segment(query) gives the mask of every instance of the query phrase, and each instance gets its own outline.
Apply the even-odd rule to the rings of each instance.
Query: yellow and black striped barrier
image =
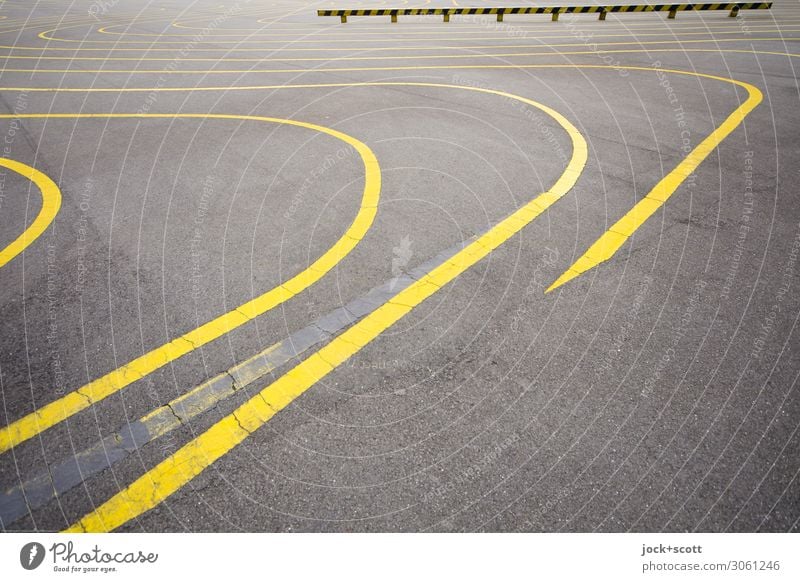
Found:
[[[773,2],[753,2],[749,3],[676,4],[670,4],[599,6],[508,7],[486,8],[454,7],[450,8],[358,9],[318,10],[318,16],[339,16],[342,23],[346,23],[349,16],[391,16],[391,22],[397,22],[398,16],[438,15],[443,17],[444,22],[450,22],[450,15],[496,15],[498,21],[503,21],[504,15],[525,14],[552,14],[552,21],[557,21],[560,14],[599,13],[599,20],[605,20],[608,13],[636,12],[668,12],[668,18],[674,19],[679,11],[726,10],[734,18],[740,10],[751,9],[770,9]]]

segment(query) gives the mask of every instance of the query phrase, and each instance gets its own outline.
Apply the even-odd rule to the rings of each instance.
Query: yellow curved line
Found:
[[[13,118],[68,119],[101,118],[124,119],[182,118],[205,119],[225,119],[276,123],[305,128],[332,136],[353,147],[360,154],[365,170],[365,181],[361,205],[352,223],[334,245],[308,267],[284,283],[228,312],[173,340],[150,351],[120,367],[0,429],[0,454],[111,395],[176,359],[221,336],[290,299],[320,279],[354,249],[373,223],[380,195],[381,179],[379,164],[372,151],[360,141],[339,131],[314,124],[299,121],[256,116],[215,114],[144,114],[14,114]]]
[[[32,20],[15,24],[9,23],[4,26],[14,26],[14,28],[3,29],[0,34],[6,34],[24,31],[34,29],[38,29],[52,26],[53,22],[53,18],[43,18],[36,20]],[[97,21],[93,19],[77,18],[66,20],[55,30],[60,30],[95,24]]]
[[[149,47],[155,45],[185,45],[187,41],[144,41],[64,39],[47,35],[59,29],[40,32],[37,37],[43,40],[68,43],[93,44],[102,43],[106,44],[145,45]],[[741,29],[725,31],[676,33],[669,31],[650,33],[637,34],[637,37],[680,37],[706,35],[713,35],[742,34]],[[219,40],[197,41],[192,44],[233,44],[237,45],[257,43],[266,44],[286,43],[286,40],[274,40],[262,39],[244,40],[238,39],[236,40]],[[442,40],[436,37],[430,38],[401,39],[385,37],[379,39],[372,39],[377,42],[430,41]],[[574,38],[575,34],[543,34],[536,37],[546,39],[565,39]],[[618,33],[595,35],[591,38],[607,38],[630,37],[622,31]],[[499,36],[471,37],[475,40],[507,40],[509,35]],[[306,44],[321,43],[320,39],[296,39],[291,42],[295,44],[300,43]],[[750,32],[771,32],[775,29],[774,25],[766,27],[752,27]],[[800,28],[795,27],[780,28],[775,32],[797,32]],[[344,39],[329,39],[324,42],[337,43],[352,42],[351,38]],[[367,43],[371,40],[366,38]]]
[[[242,416],[230,415],[141,477],[129,487],[72,527],[70,531],[105,529],[105,518],[125,519],[115,525],[107,526],[111,530],[132,517],[124,517],[136,508],[125,508],[130,492],[135,502],[141,502],[137,515],[154,506],[182,486],[179,479],[187,482],[247,436],[247,428],[259,426],[348,357],[347,352],[355,346],[353,354],[384,330],[374,327],[382,321],[390,326],[417,304],[439,289],[433,279],[425,278],[403,292],[414,289],[415,294],[408,303],[390,302],[351,328],[335,341],[313,355],[258,395],[262,400],[253,399],[236,411]],[[452,66],[430,67],[443,69],[484,68],[579,68],[615,71],[621,69],[668,73],[708,78],[744,86],[749,84],[722,77],[695,72],[647,67],[592,65],[531,65],[485,66]],[[472,254],[459,254],[434,272],[448,274],[457,271],[450,279],[442,278],[445,284],[497,247],[477,245],[483,238],[463,250],[471,249]],[[290,88],[413,85],[425,86],[425,83],[335,83],[311,85],[280,85],[249,87],[215,87],[208,90],[244,90]],[[504,221],[487,233],[496,235],[500,245],[505,239],[503,229],[510,237],[522,227]],[[538,198],[522,209],[538,214],[543,211]],[[328,350],[329,346],[337,346],[345,354],[340,362],[336,360],[337,352]],[[545,208],[554,202],[545,193],[543,202]],[[526,218],[516,213],[511,216],[518,222]],[[476,87],[452,87],[467,90],[480,90]],[[132,90],[153,91],[152,87]],[[748,113],[740,108],[743,114],[736,124]],[[153,483],[154,476],[164,480]],[[175,90],[179,88],[162,88],[156,90]],[[179,90],[197,90],[197,88],[182,88]],[[720,140],[726,136],[719,133]]]
[[[28,165],[6,158],[0,158],[0,165],[28,179],[35,184],[40,191],[42,198],[42,206],[37,216],[27,229],[9,245],[0,251],[0,267],[2,267],[22,252],[44,232],[56,217],[61,205],[61,192],[57,185],[46,175],[40,171]],[[18,115],[0,115],[0,118],[18,118]]]
[[[282,409],[422,302],[506,241],[558,199],[572,187],[580,174],[580,170],[569,172],[570,166],[551,190],[539,196],[446,262],[375,310],[227,416],[140,477],[126,488],[68,528],[66,532],[110,531],[155,507],[240,443]],[[680,164],[676,170],[694,168],[738,125],[757,103],[750,100],[760,96],[758,89],[746,83],[712,75],[678,70],[631,66],[579,65],[562,65],[562,68],[586,68],[612,70],[624,69],[677,74],[714,79],[747,88],[750,97],[734,113],[687,157],[687,166]],[[668,196],[667,188],[676,188],[687,177],[673,171],[669,174],[677,177],[662,192]],[[467,87],[462,88],[511,96],[496,91]],[[581,170],[585,164],[586,146],[584,140]],[[575,137],[573,135],[573,163],[576,159]],[[384,83],[388,85],[400,85],[404,83]]]
[[[572,123],[553,109],[520,96],[489,89],[430,83],[385,83],[391,85],[455,88],[490,94],[516,100],[541,110],[561,125],[571,138],[573,149],[572,155],[564,172],[549,190],[537,196],[424,277],[415,282],[354,325],[194,439],[65,531],[72,533],[112,530],[158,505],[235,447],[296,398],[368,344],[418,305],[485,257],[513,236],[563,196],[574,186],[586,163],[588,148],[585,140]]]
[[[735,80],[729,79],[734,84],[745,89],[748,93],[748,97],[726,120],[701,142],[670,172],[660,180],[648,194],[603,234],[546,289],[545,293],[549,293],[601,263],[610,260],[644,222],[662,207],[687,177],[691,175],[708,156],[744,119],[762,100],[762,92],[751,84]],[[711,78],[725,80],[723,78],[706,75]]]

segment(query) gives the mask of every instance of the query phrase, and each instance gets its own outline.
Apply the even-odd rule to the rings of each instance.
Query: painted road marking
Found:
[[[173,87],[128,87],[124,88],[106,87],[82,87],[78,88],[62,87],[2,87],[6,91],[35,92],[156,92],[214,91],[218,92],[233,91],[253,91],[287,89],[303,89],[323,87],[329,88],[370,86],[415,85],[414,83],[393,82],[363,82],[359,83],[286,84],[268,85]],[[349,72],[368,71],[437,70],[529,69],[569,69],[624,70],[658,72],[706,78],[742,86],[749,84],[724,77],[684,70],[622,65],[560,64],[467,65],[436,65],[416,67],[379,67],[328,69],[315,69],[315,71],[345,71]],[[471,89],[461,85],[460,89]]]
[[[380,57],[361,57],[321,58],[255,59],[261,62],[278,61],[282,62],[295,61],[314,61],[329,62],[336,61],[389,60],[469,59],[501,58],[541,56],[548,57],[579,56],[607,54],[624,54],[641,53],[641,50],[631,49],[582,51],[524,53],[449,55],[400,56]],[[200,75],[234,74],[238,75],[251,74],[298,74],[298,69],[214,69],[210,70],[192,69],[183,70],[129,69],[45,69],[1,68],[0,72],[52,74],[86,73],[99,74],[147,74],[152,75],[159,74]],[[649,53],[677,52],[682,53],[697,52],[718,54],[723,53],[734,53],[800,57],[800,54],[767,51],[726,49],[727,50],[703,49],[649,49]],[[386,70],[382,68],[362,67],[357,69],[347,68],[314,68],[313,72],[337,72],[359,70]],[[41,57],[15,57],[19,58],[32,58],[38,61],[45,60]],[[67,60],[76,60],[70,57],[62,57]],[[402,68],[427,68],[410,66]],[[100,59],[105,61],[118,59]],[[140,63],[142,59],[133,59]]]
[[[567,193],[577,181],[586,163],[588,150],[586,142],[577,129],[558,112],[534,101],[500,91],[480,88],[461,88],[521,101],[546,113],[562,126],[572,140],[573,152],[567,167],[551,189],[537,196],[420,279],[415,281],[249,400],[100,506],[65,531],[74,532],[110,531],[154,507],[185,485],[214,462],[235,447],[296,398],[343,363],[422,302],[482,259],[509,239]],[[448,85],[410,83],[409,85],[452,87]]]
[[[713,28],[717,26],[730,26],[729,21],[713,20],[701,18],[708,15],[699,15],[697,20],[682,20],[673,22],[643,21],[634,21],[622,19],[608,20],[602,25],[603,29],[625,28],[635,33],[635,29],[650,28],[663,28],[667,25],[670,30],[688,28],[704,25]],[[325,32],[338,29],[342,27],[330,27],[327,23],[321,22],[312,24],[257,20],[261,24],[280,24],[283,30],[289,30],[293,32]],[[512,23],[514,27],[528,31],[553,31],[553,24],[540,20],[517,20]],[[434,32],[441,28],[437,21],[427,21],[407,22],[399,32],[404,33],[408,30],[428,30]],[[766,24],[791,22],[793,19],[788,15],[784,18],[776,17],[769,13],[751,14],[749,21]],[[590,31],[597,30],[597,24],[592,20],[572,19],[568,26]],[[485,30],[488,21],[483,18],[484,25],[472,24],[469,19],[458,22],[457,30]],[[363,20],[356,29],[358,33],[365,30],[385,30],[386,26]],[[218,30],[247,33],[265,30],[265,27],[255,28],[224,27]],[[207,26],[203,27],[183,26],[180,21],[172,21],[171,27],[188,30],[207,30]],[[106,29],[125,25],[124,23],[105,26]]]
[[[336,51],[404,51],[457,50],[475,50],[505,48],[540,48],[586,47],[586,42],[546,44],[545,43],[527,44],[461,45],[437,45],[401,47],[352,46],[342,47],[279,47],[271,50],[278,52],[324,52],[328,53]],[[750,38],[746,37],[738,38],[726,38],[650,41],[624,41],[592,43],[592,46],[649,46],[663,44],[711,43],[742,42],[750,43],[760,41],[794,41],[798,39],[780,36],[776,37]],[[116,52],[123,51],[129,52],[134,51],[141,55],[142,48],[108,47],[99,48],[83,47],[54,47],[50,46],[40,47],[0,45],[0,49],[38,51],[68,51],[75,52],[102,51],[105,55],[112,51]],[[224,52],[225,54],[245,52],[259,52],[263,54],[264,48],[213,48],[193,47],[190,52]],[[174,48],[148,48],[146,52],[174,52]],[[776,32],[781,33],[787,30],[779,28]],[[148,60],[144,56],[142,60]]]
[[[185,45],[187,41],[144,41],[63,39],[47,35],[56,30],[48,30],[37,35],[40,39],[53,42],[105,44],[146,45],[141,47],[151,51],[150,46],[167,45]],[[271,45],[286,42],[309,44],[327,42],[335,43],[352,42],[352,38],[323,40],[315,39],[275,40],[262,39],[197,41],[192,44],[232,44],[236,45],[258,43]],[[679,32],[671,31],[648,33],[637,33],[636,37],[682,37],[686,36],[742,34],[741,27],[727,31],[689,32]],[[385,37],[373,39],[364,39],[365,42],[405,42],[436,41],[442,39],[437,37],[423,38],[405,38]],[[548,39],[563,39],[574,38],[575,34],[537,34],[537,38]],[[630,37],[630,34],[614,33],[593,35],[593,38],[617,38]],[[475,36],[468,40],[508,40],[508,36]],[[765,25],[766,29],[762,30],[757,26],[750,29],[768,33],[776,28],[772,25]],[[793,32],[799,30],[794,27],[780,27],[781,31]],[[107,50],[114,47],[108,47],[100,50]],[[405,47],[393,47],[399,49]]]
[[[255,29],[249,34],[230,32],[203,35],[208,38],[227,37],[250,38],[263,34],[268,35],[272,38],[307,36],[311,33],[318,39],[327,39],[332,37],[343,36],[350,38],[360,38],[364,36],[386,36],[385,26],[371,28],[359,27],[346,32],[340,32],[338,28],[331,32],[329,28],[301,28],[279,33],[269,29]],[[391,32],[397,35],[409,35],[440,34],[451,39],[455,35],[471,35],[478,31],[486,31],[486,26],[459,25],[453,28],[425,26],[418,30],[408,25]],[[116,24],[97,29],[97,33],[113,36],[128,36],[153,38],[158,37],[195,38],[196,34],[173,33],[165,34],[108,31],[114,27],[127,27],[131,24]],[[695,23],[688,23],[683,26],[673,26],[666,29],[671,31],[700,30],[711,32],[718,30],[741,30],[741,25],[737,23],[718,23],[702,25]],[[665,26],[651,23],[644,25],[640,23],[638,31],[631,31],[622,22],[616,27],[630,35],[639,31],[665,31]],[[780,27],[792,23],[797,24],[795,19],[786,19],[779,22],[759,22],[756,26],[772,28]],[[521,26],[518,30],[528,32],[553,31],[552,24],[537,29]],[[588,33],[596,31],[597,26],[583,26],[578,30]],[[615,26],[602,25],[603,31],[615,31]],[[514,26],[527,24],[523,22],[514,22]],[[221,29],[227,31],[237,29]],[[377,32],[368,32],[371,29]]]
[[[727,79],[720,77],[716,77],[711,75],[707,75],[699,73],[695,73],[683,71],[670,70],[664,69],[659,69],[664,72],[669,72],[679,74],[689,75],[701,77],[706,77],[714,79],[720,80],[731,83],[737,84],[746,88],[747,84],[732,80],[733,79]],[[608,67],[597,65],[593,66],[589,65],[560,65],[561,68],[569,67],[576,68],[586,68],[609,69],[617,69],[621,67]],[[654,69],[645,67],[622,67],[634,70],[650,71],[654,71]],[[424,293],[421,294],[421,299],[418,301],[420,302],[435,291],[435,289],[428,289],[428,292]],[[538,65],[529,65],[527,66],[507,67],[510,68],[525,68],[542,67],[544,66]],[[395,321],[404,315],[408,311],[401,313],[388,324],[390,325]],[[270,411],[269,416],[273,415],[277,410],[273,407],[268,407]],[[221,90],[233,90],[242,89],[240,88],[232,88],[228,87],[226,88],[218,88]],[[188,444],[182,451],[187,452],[190,447]],[[278,407],[278,410],[284,406],[289,403],[287,402]],[[740,117],[742,118],[737,121],[736,125],[745,117],[743,116]],[[379,330],[373,337],[372,335],[373,338],[378,336],[377,335],[381,332]],[[485,67],[474,67],[477,68],[496,68],[494,67],[487,67],[483,66]],[[398,307],[396,304],[393,308],[397,311]],[[342,337],[343,337],[349,333],[349,331],[344,333]],[[364,84],[358,84],[361,85],[372,85],[367,83],[366,83]],[[352,86],[352,84],[343,84],[347,86]],[[313,365],[311,369],[306,371],[313,371]],[[299,87],[304,87],[302,86],[292,86],[296,88]],[[203,467],[198,470],[202,471],[205,467]],[[355,329],[359,326],[358,325],[353,328],[350,329]],[[301,375],[300,380],[304,377],[301,373]],[[158,467],[161,467],[165,464],[163,463]],[[453,67],[442,67],[445,68],[455,68]],[[239,443],[235,443],[231,446],[234,446]],[[372,338],[371,338],[366,341],[371,341]],[[324,351],[322,349],[318,354]],[[290,402],[294,397],[294,396],[289,400]],[[399,307],[403,307],[402,303]],[[282,377],[282,379],[277,382],[279,382],[284,379]],[[302,389],[303,390],[307,389],[307,387]],[[481,259],[479,257],[476,261]],[[407,309],[409,310],[412,308],[410,307]],[[225,453],[223,451],[220,455]],[[359,347],[355,350],[360,349],[360,347]],[[304,364],[309,361],[308,359]],[[544,67],[550,67],[545,65]],[[325,372],[326,375],[329,372]],[[259,403],[258,406],[262,406]],[[203,436],[199,437],[203,439]],[[141,481],[137,481],[138,484]],[[213,462],[213,460],[208,463]],[[459,67],[454,67],[457,68],[461,68]],[[388,306],[383,306],[386,307],[390,307]],[[460,88],[464,89],[464,87]],[[242,436],[243,440],[244,436]],[[302,363],[301,366],[303,366]],[[300,368],[300,366],[297,367]],[[280,404],[280,402],[277,403]],[[398,83],[401,84],[403,83]],[[488,250],[487,253],[488,255]],[[312,358],[314,357],[313,355]],[[319,364],[314,364],[317,365]],[[263,396],[263,391],[262,394]],[[167,462],[166,460],[165,463]],[[170,494],[172,493],[167,493]]]
[[[613,257],[622,246],[674,193],[683,181],[695,171],[700,164],[727,137],[762,100],[762,92],[751,84],[731,80],[737,85],[746,89],[749,97],[719,126],[699,144],[670,172],[660,180],[652,190],[584,252],[544,293],[549,293],[578,276]]]
[[[391,297],[451,258],[474,238],[456,245],[401,276],[393,278],[344,306],[334,310],[265,350],[196,387],[126,426],[92,446],[61,461],[48,465],[46,469],[0,495],[0,527],[7,527],[12,523],[124,459],[147,444],[181,427],[239,391],[301,355],[313,347],[332,338],[339,332],[387,302]]]
[[[633,233],[669,198],[680,185],[699,165],[743,120],[762,99],[761,91],[751,84],[729,78],[701,73],[671,69],[619,65],[615,66],[580,64],[541,64],[537,65],[451,65],[412,67],[359,68],[343,69],[348,71],[369,70],[442,69],[518,69],[541,68],[566,68],[612,70],[649,71],[664,74],[676,74],[710,79],[729,83],[744,88],[748,93],[748,99],[728,117],[726,121],[696,147],[683,161],[657,184],[654,189],[593,245],[548,288],[547,292],[551,291],[600,263],[610,259]],[[232,90],[261,90],[277,88],[303,88],[325,86],[331,87],[373,85],[374,83],[356,84],[289,85],[222,87],[201,87],[193,90],[227,91]],[[171,91],[179,88],[127,88],[122,91]],[[85,91],[121,91],[119,89],[90,88]],[[72,91],[66,88],[47,88],[56,91]],[[22,88],[21,91],[33,91],[35,88]]]
[[[115,370],[40,408],[0,430],[0,454],[111,395],[169,363],[222,336],[290,299],[319,280],[351,252],[366,234],[376,216],[381,186],[381,175],[378,162],[373,153],[366,145],[356,139],[336,130],[300,121],[256,116],[215,114],[54,114],[26,114],[12,115],[17,119],[187,119],[255,121],[282,124],[308,129],[337,138],[355,149],[363,160],[365,181],[362,199],[357,215],[345,232],[332,247],[305,269],[280,285],[185,334],[148,352]]]
[[[47,176],[39,170],[22,163],[6,158],[0,158],[0,166],[8,169],[23,176],[36,185],[40,192],[42,200],[41,210],[31,224],[26,228],[20,236],[0,251],[0,268],[5,265],[21,253],[45,231],[55,218],[60,208],[62,199],[61,192],[57,185]],[[18,119],[19,115],[11,115],[2,114],[0,119]]]
[[[188,62],[211,62],[216,64],[228,62],[324,62],[386,60],[428,60],[432,59],[491,58],[546,56],[557,57],[566,56],[606,54],[640,54],[642,49],[599,49],[595,51],[554,51],[468,54],[368,56],[327,57],[251,58],[189,58],[181,60]],[[146,61],[173,61],[174,59],[162,57],[98,57],[22,55],[0,55],[0,59],[11,59],[45,61],[134,61],[138,63]],[[646,52],[676,52],[680,53],[705,52],[718,54],[735,53],[800,57],[800,54],[752,49],[704,49],[682,48],[651,48]],[[217,69],[176,71],[163,69],[148,71],[152,73],[199,73],[208,74],[216,72]],[[74,72],[68,68],[55,71],[44,69],[0,69],[9,72]],[[264,72],[263,70],[254,69],[232,70],[226,69],[218,72],[227,73],[241,73]],[[125,70],[116,72],[129,73],[144,72],[139,70]],[[91,71],[96,73],[111,72],[107,70]],[[328,69],[313,69],[320,72]],[[784,41],[800,40],[788,38]],[[296,68],[288,71],[298,72]]]

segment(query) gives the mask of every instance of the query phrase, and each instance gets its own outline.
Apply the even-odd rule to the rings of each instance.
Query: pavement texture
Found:
[[[0,524],[4,531],[598,531],[797,531],[800,527],[800,276],[800,85],[800,4],[776,0],[770,10],[719,11],[595,15],[462,16],[363,17],[318,17],[317,9],[504,7],[518,2],[419,0],[375,2],[234,1],[8,0],[0,5],[0,157],[36,170],[55,183],[61,200],[54,218],[19,253],[0,256]],[[0,184],[0,254],[26,233],[51,201],[31,172],[5,163]],[[653,202],[655,208],[610,255],[562,285],[545,292],[624,216]],[[666,197],[658,185],[694,159],[700,164],[671,181]],[[523,219],[516,213],[536,199],[539,208]]]

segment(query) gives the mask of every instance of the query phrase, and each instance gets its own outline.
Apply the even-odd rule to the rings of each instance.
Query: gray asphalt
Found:
[[[163,503],[118,528],[122,531],[792,531],[800,530],[800,346],[798,285],[800,142],[797,77],[800,6],[788,0],[729,19],[726,12],[612,15],[603,23],[594,16],[508,16],[501,25],[486,17],[438,18],[352,18],[346,25],[315,14],[344,3],[177,1],[143,3],[6,1],[0,8],[0,113],[86,113],[233,114],[297,120],[342,131],[370,147],[381,165],[382,184],[377,216],[363,241],[326,276],[285,303],[0,455],[0,492],[8,493],[127,428],[141,417],[342,308],[357,310],[372,290],[396,291],[393,277],[414,278],[551,186],[564,170],[572,142],[557,122],[518,102],[467,89],[474,87],[515,94],[545,104],[570,120],[589,143],[588,162],[574,189],[521,232],[420,305]],[[36,167],[58,183],[64,200],[53,225],[22,254],[0,268],[0,425],[4,426],[288,280],[336,243],[358,211],[365,177],[362,162],[347,144],[305,128],[233,119],[5,119],[0,122],[5,157]],[[289,369],[351,321],[345,318],[311,343],[165,436],[136,444],[52,499],[0,521],[3,530],[60,530],[73,524]],[[747,92],[721,80],[643,70],[658,67],[750,82],[763,92],[763,101],[613,258],[547,295],[544,290],[687,154],[745,100]],[[41,197],[26,179],[7,170],[0,194],[0,250],[18,236],[37,214]],[[353,2],[345,7],[394,7],[402,2]]]

